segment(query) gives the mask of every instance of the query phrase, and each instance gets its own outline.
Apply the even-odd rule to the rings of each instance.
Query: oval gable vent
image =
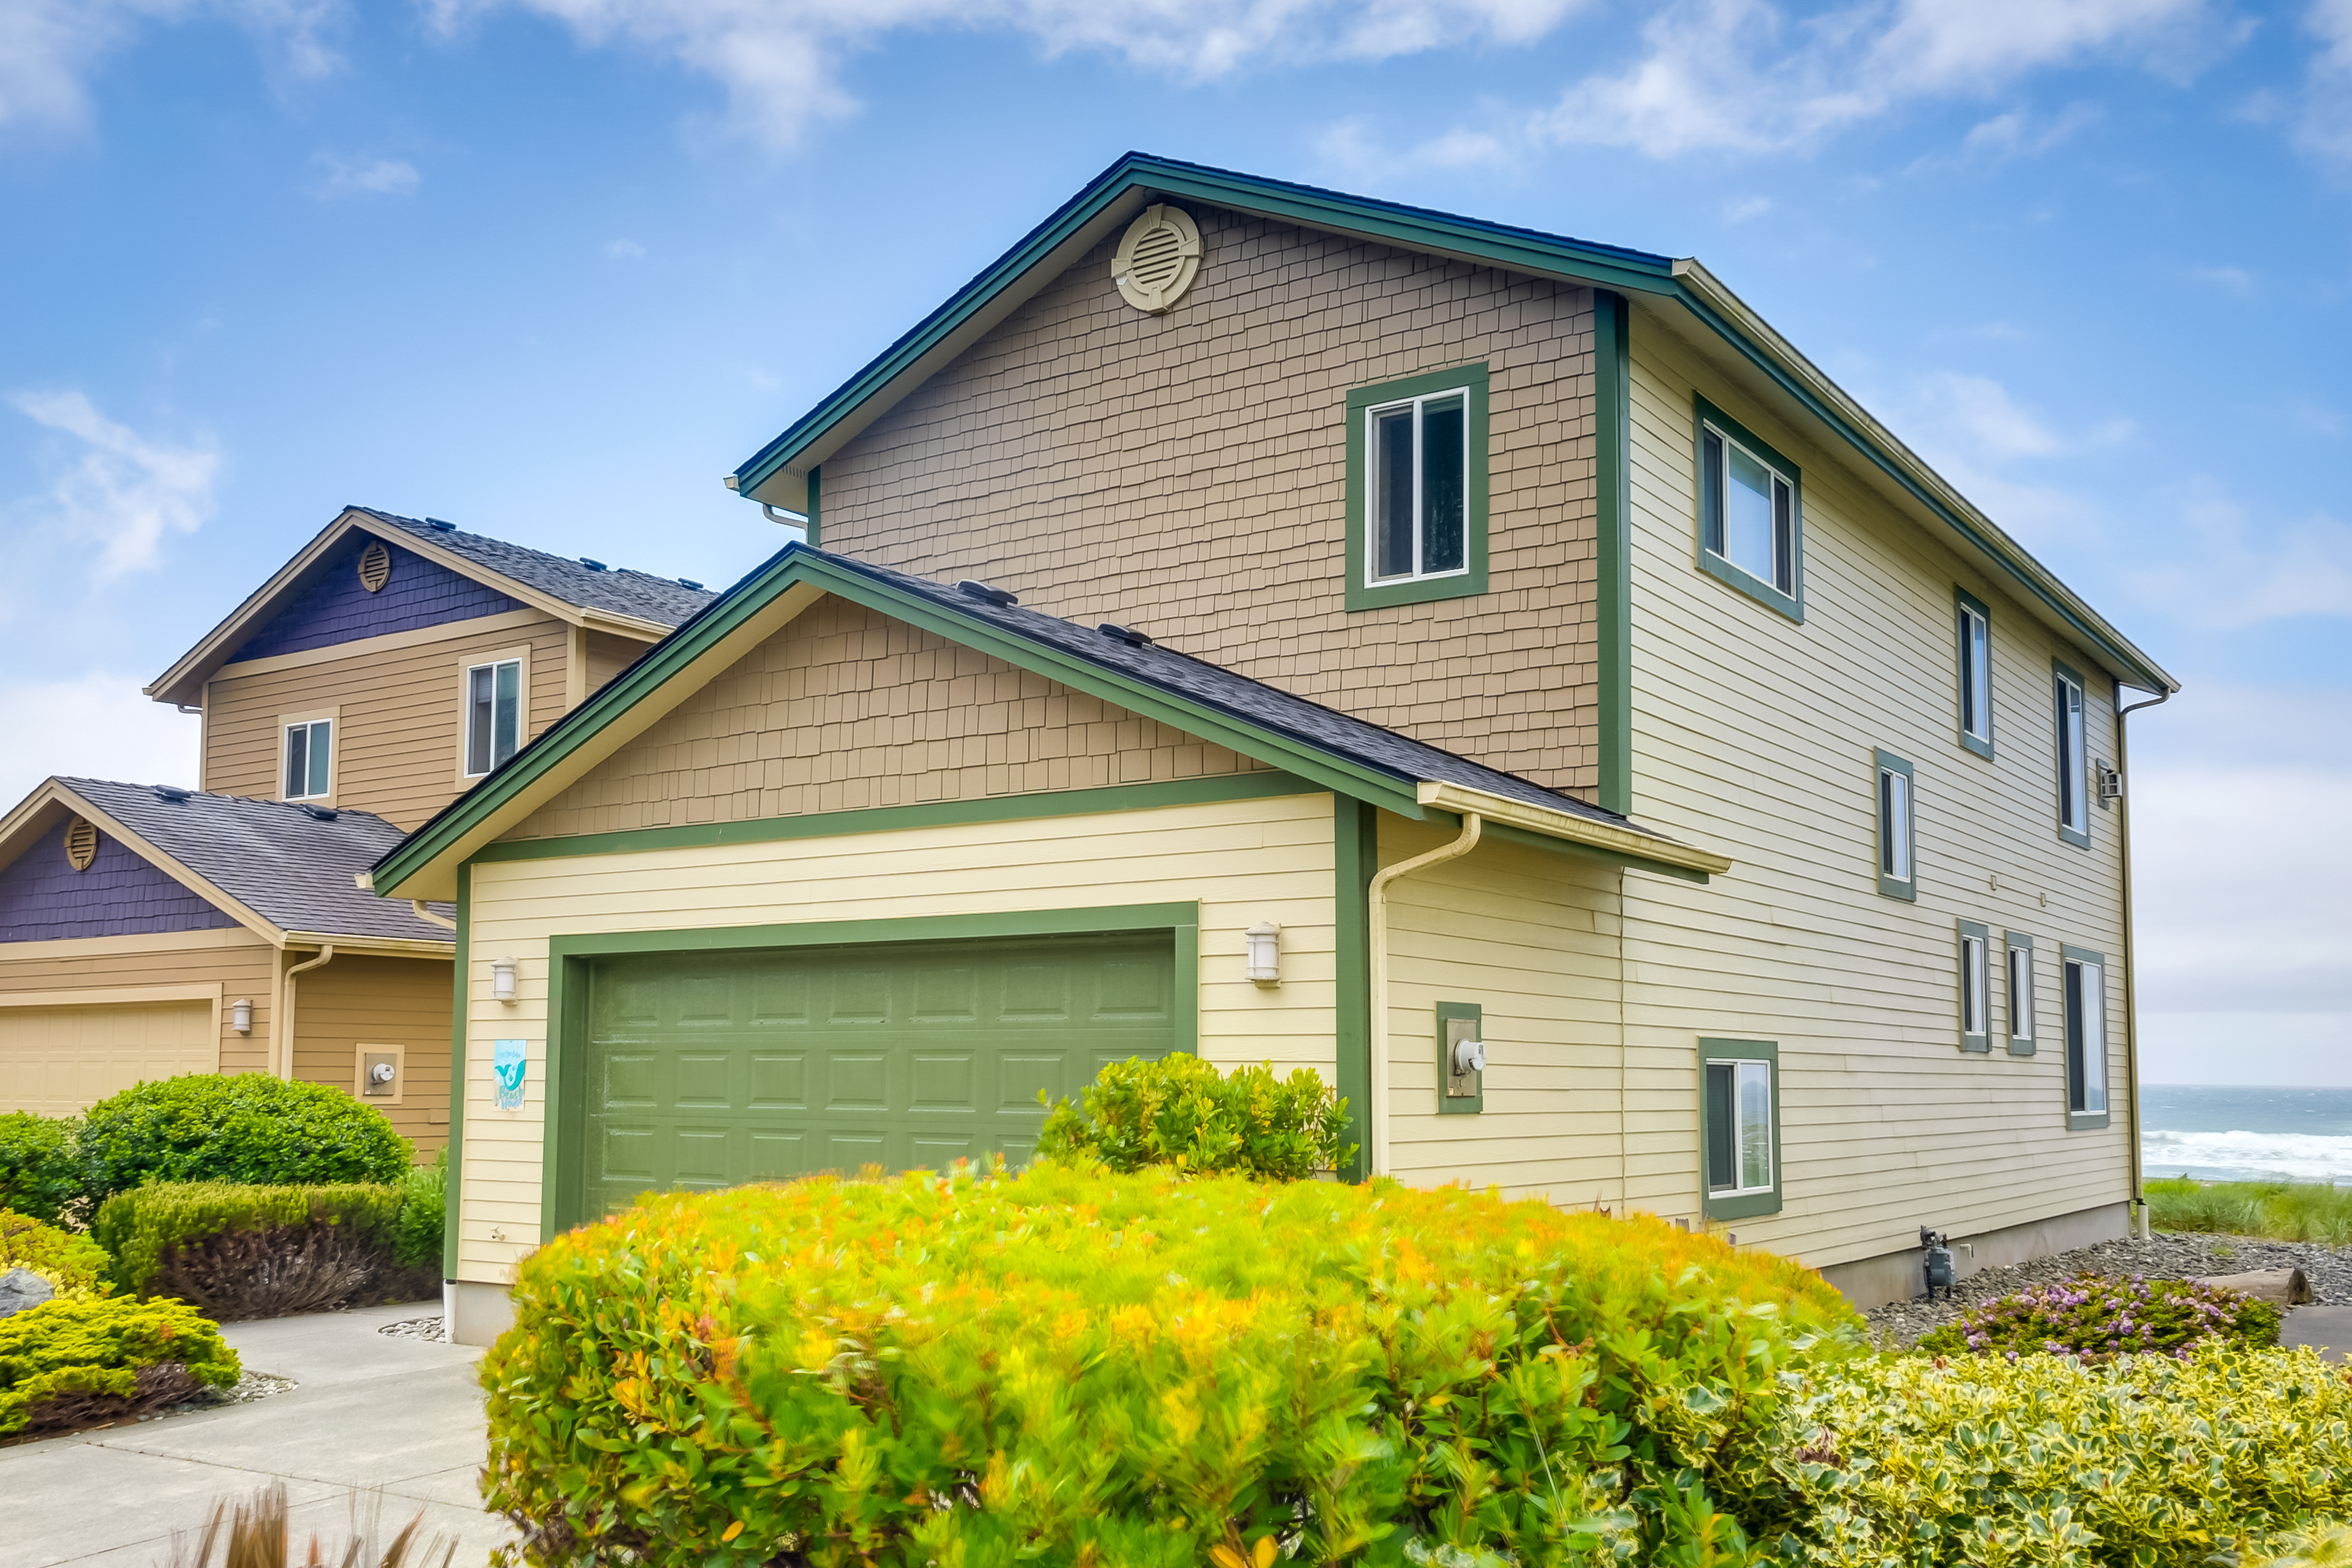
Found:
[[[1113,260],[1113,277],[1122,297],[1133,307],[1150,313],[1165,312],[1189,290],[1200,269],[1203,248],[1198,229],[1189,215],[1171,205],[1155,205],[1146,209],[1127,229]]]
[[[86,871],[94,861],[98,847],[99,836],[94,825],[85,818],[75,816],[64,835],[65,853],[70,866],[77,872]]]
[[[382,541],[372,541],[362,552],[358,563],[358,578],[364,589],[372,594],[379,592],[388,581],[392,562],[388,549]]]

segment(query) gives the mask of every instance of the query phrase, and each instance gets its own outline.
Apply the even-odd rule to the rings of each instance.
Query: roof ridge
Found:
[[[50,775],[53,782],[70,786],[94,784],[152,792],[166,789],[184,792],[187,799],[217,800],[282,808],[308,815],[306,808],[319,805],[314,800],[299,802],[201,790],[183,785],[105,779],[83,775]],[[398,825],[379,815],[359,807],[326,806],[338,816],[353,817],[382,823],[399,831]]]

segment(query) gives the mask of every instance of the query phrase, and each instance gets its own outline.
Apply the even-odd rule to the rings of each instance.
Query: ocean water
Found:
[[[2203,1180],[2284,1180],[2352,1183],[2352,1089],[2142,1084],[2141,1089],[2143,1170],[2148,1177],[2186,1175]]]

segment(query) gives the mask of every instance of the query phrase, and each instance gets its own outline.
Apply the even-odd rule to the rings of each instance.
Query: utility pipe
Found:
[[[1445,845],[1379,871],[1370,882],[1367,903],[1370,984],[1369,1031],[1372,1070],[1368,1076],[1370,1102],[1368,1121],[1370,1173],[1376,1176],[1389,1173],[1389,1102],[1391,1069],[1389,1047],[1388,960],[1386,891],[1391,883],[1409,874],[1465,855],[1478,844],[1483,826],[1479,813],[1463,813],[1461,835]]]
[[[295,975],[322,966],[335,957],[335,946],[330,943],[323,945],[316,958],[286,969],[282,973],[278,1014],[279,1052],[281,1058],[279,1076],[284,1081],[291,1081],[294,1074],[294,1021],[296,1004]]]
[[[2144,1239],[2151,1228],[2145,1196],[2141,1143],[2137,996],[2137,969],[2134,929],[2130,828],[2132,787],[2129,782],[2126,716],[2132,711],[2166,703],[2173,692],[2165,689],[2147,701],[2118,707],[2116,731],[2117,771],[2124,780],[2124,794],[2118,801],[2123,914],[2124,977],[2126,996],[2126,1058],[2128,1065],[2128,1130],[2130,1189],[2136,1227]]]

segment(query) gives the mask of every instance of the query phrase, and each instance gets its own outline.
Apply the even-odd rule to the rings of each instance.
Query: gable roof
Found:
[[[343,809],[315,816],[299,805],[89,778],[53,776],[0,822],[0,864],[12,860],[66,813],[79,815],[272,943],[323,940],[383,952],[445,956],[453,949],[454,932],[418,918],[408,905],[378,899],[359,888],[354,879],[404,837],[394,824],[368,813]]]
[[[158,702],[189,703],[200,693],[202,684],[239,649],[246,640],[308,588],[332,552],[355,532],[372,534],[570,624],[651,642],[696,614],[718,595],[707,590],[631,569],[603,568],[442,524],[357,506],[349,506],[250,596],[144,690]]]
[[[1703,352],[1727,364],[1748,390],[1852,451],[1864,480],[1921,523],[1949,535],[2041,615],[2097,655],[2122,682],[2153,691],[2177,691],[2179,684],[1950,485],[1693,258],[1676,258],[1131,152],[1121,158],[859,372],[743,463],[727,482],[747,498],[805,512],[809,472],[1154,201],[1193,200],[1266,218],[1513,272],[1616,290],[1662,320],[1673,320]]]
[[[1317,785],[1418,819],[1435,810],[1487,810],[1507,825],[1671,874],[1702,879],[1730,863],[1585,803],[1165,647],[1134,645],[1038,612],[993,603],[934,582],[794,542],[425,825],[372,870],[373,886],[388,896],[450,896],[457,865],[613,752],[825,594],[839,596],[1298,775]]]

